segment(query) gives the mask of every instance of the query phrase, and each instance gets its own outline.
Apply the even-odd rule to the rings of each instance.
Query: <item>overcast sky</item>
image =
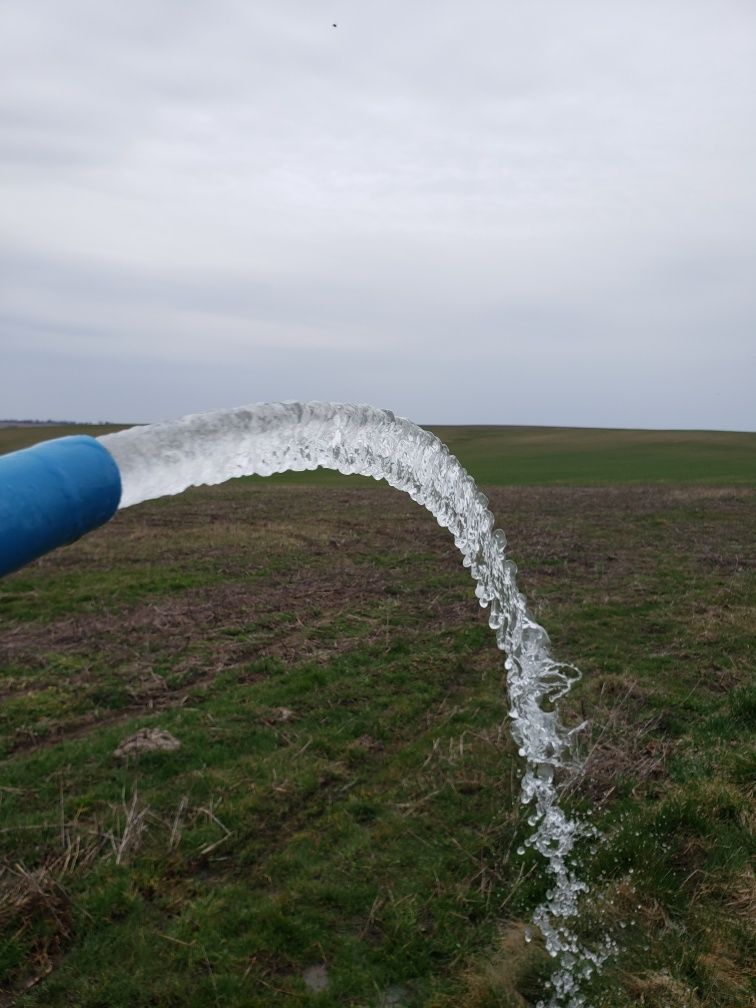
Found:
[[[424,422],[756,429],[756,2],[749,0],[196,0],[0,0],[0,121],[2,129],[0,232],[0,416],[146,421],[262,400],[315,399],[368,402]]]

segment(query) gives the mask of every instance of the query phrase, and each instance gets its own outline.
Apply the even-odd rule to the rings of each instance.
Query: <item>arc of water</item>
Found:
[[[489,622],[505,660],[511,732],[525,761],[521,799],[533,807],[528,821],[536,829],[527,842],[543,855],[553,882],[546,901],[533,916],[558,967],[551,980],[552,1006],[574,1008],[584,1003],[578,985],[606,956],[582,947],[569,926],[585,887],[568,864],[582,825],[566,816],[558,804],[555,771],[576,765],[573,741],[576,730],[563,727],[556,705],[578,675],[576,668],[553,660],[547,633],[532,616],[516,583],[516,565],[506,557],[506,537],[495,525],[486,498],[445,445],[431,433],[388,411],[361,405],[292,402],[252,405],[109,434],[98,439],[118,463],[122,484],[121,508],[165,495],[176,494],[193,485],[217,484],[234,477],[325,468],[383,479],[428,509],[442,527],[448,528],[476,584],[475,592],[482,607],[489,607]]]

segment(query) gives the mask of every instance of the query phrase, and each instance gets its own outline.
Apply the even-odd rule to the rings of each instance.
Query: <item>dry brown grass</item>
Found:
[[[638,1004],[644,1008],[701,1008],[701,1002],[694,991],[684,983],[663,972],[653,972],[640,975],[628,976],[625,984],[627,991],[631,994]],[[746,1008],[745,1004],[740,1008]]]
[[[736,914],[756,926],[756,874],[752,866],[748,866],[740,875],[736,881],[729,887],[728,907]]]
[[[661,717],[659,713],[648,715],[648,692],[637,683],[624,677],[608,676],[603,679],[592,714],[587,737],[583,739],[584,764],[580,775],[566,788],[590,799],[597,808],[609,803],[619,783],[631,782],[631,792],[634,797],[642,797],[651,784],[663,782],[666,775],[666,766],[676,746],[673,741],[659,737],[657,730]]]
[[[504,925],[495,941],[490,957],[469,967],[463,975],[463,991],[457,1004],[462,1004],[467,1008],[527,1008],[532,1002],[521,992],[529,987],[529,978],[547,971],[551,962],[539,941],[526,941],[527,928],[523,923],[512,921]],[[450,1001],[438,1001],[439,1008],[450,1008]]]
[[[72,925],[72,900],[64,881],[75,863],[82,864],[89,860],[89,850],[78,845],[46,864],[30,869],[20,863],[0,869],[0,927],[12,929],[16,938],[32,935],[27,960],[19,974],[5,979],[12,982],[16,993],[28,990],[45,978],[53,969],[56,960],[70,937]],[[3,993],[8,991],[3,982],[0,986],[0,1004],[13,1004],[3,1000]]]

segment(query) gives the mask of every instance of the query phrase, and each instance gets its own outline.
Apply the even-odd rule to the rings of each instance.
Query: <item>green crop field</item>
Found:
[[[542,485],[546,484],[589,485],[608,483],[688,483],[711,485],[756,485],[756,434],[702,431],[660,431],[503,427],[433,427],[434,431],[460,459],[481,485]]]
[[[517,797],[521,762],[508,734],[501,658],[449,535],[406,497],[369,481],[317,473],[307,477],[239,480],[124,510],[106,527],[0,581],[0,1006],[319,1007],[527,1008],[543,997],[551,965],[537,937],[524,940],[530,917],[548,887],[538,855],[516,853],[530,831]],[[746,1008],[754,999],[756,888],[754,869],[756,525],[756,435],[503,428],[436,428],[486,490],[534,611],[550,632],[556,656],[579,665],[584,676],[563,703],[565,721],[590,720],[583,736],[585,773],[565,783],[563,803],[596,823],[604,840],[582,851],[580,872],[590,883],[578,929],[589,944],[609,933],[620,951],[586,987],[594,1008]],[[144,727],[170,733],[179,748],[118,755],[119,746]],[[68,431],[45,428],[1,428],[0,452]]]
[[[614,430],[581,428],[448,426],[433,426],[429,428],[447,445],[481,486],[532,485],[576,485],[672,483],[756,487],[756,432]],[[40,440],[78,432],[95,436],[120,429],[114,426],[80,426],[74,427],[0,427],[0,453],[26,447]],[[275,483],[337,485],[342,478],[337,474],[322,471],[315,473],[285,473],[272,478]],[[355,478],[352,485],[370,485],[372,481]]]

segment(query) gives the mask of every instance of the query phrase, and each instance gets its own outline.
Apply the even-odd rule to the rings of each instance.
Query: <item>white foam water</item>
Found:
[[[547,632],[533,618],[516,584],[516,565],[506,557],[506,537],[495,525],[487,500],[447,447],[435,435],[388,411],[364,405],[289,402],[251,405],[123,431],[98,438],[119,465],[123,486],[121,508],[166,495],[177,494],[191,486],[218,484],[235,477],[324,468],[382,479],[428,509],[451,534],[476,584],[475,592],[482,607],[489,607],[489,622],[505,660],[509,714],[512,734],[525,761],[521,799],[532,808],[527,822],[536,829],[526,842],[544,856],[551,883],[546,900],[535,912],[534,921],[542,932],[547,950],[556,960],[548,1002],[540,1001],[537,1008],[579,1008],[586,1003],[579,987],[605,960],[607,952],[587,949],[571,930],[581,894],[588,889],[569,865],[576,841],[588,831],[586,825],[568,817],[559,806],[555,776],[558,771],[577,769],[573,737],[580,728],[568,730],[560,720],[557,704],[579,674],[575,668],[552,659]]]

